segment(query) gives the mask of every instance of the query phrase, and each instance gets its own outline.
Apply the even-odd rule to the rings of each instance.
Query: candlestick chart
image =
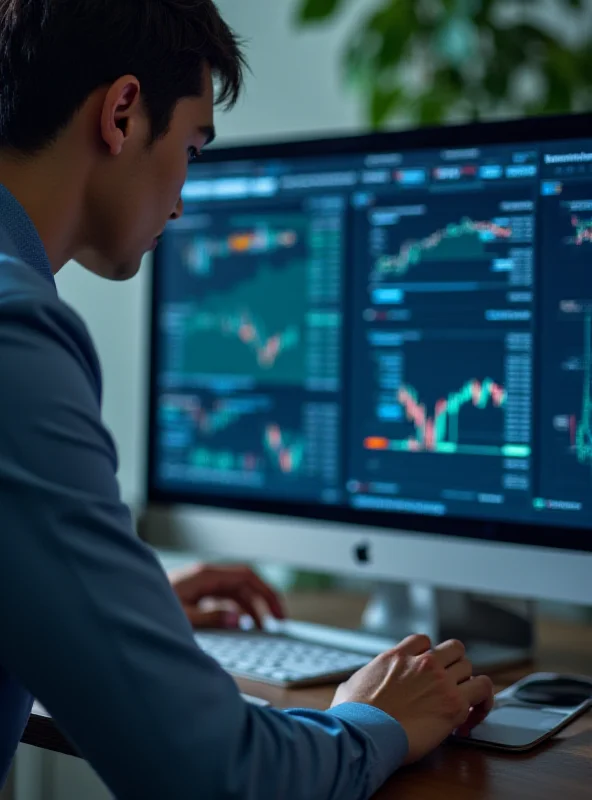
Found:
[[[242,375],[267,384],[301,384],[305,382],[306,356],[305,330],[307,305],[305,264],[295,261],[281,269],[263,263],[256,272],[243,281],[238,280],[225,291],[217,291],[206,294],[201,302],[193,304],[185,312],[179,336],[181,353],[181,370],[185,375],[202,374]]]

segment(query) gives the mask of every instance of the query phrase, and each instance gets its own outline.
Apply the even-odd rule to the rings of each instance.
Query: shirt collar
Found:
[[[26,211],[6,187],[0,184],[0,224],[12,243],[15,251],[14,255],[31,267],[55,287],[55,282],[47,254],[40,237],[32,221]]]

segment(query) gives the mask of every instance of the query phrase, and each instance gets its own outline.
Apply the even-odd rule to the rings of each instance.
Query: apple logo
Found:
[[[371,549],[369,543],[362,543],[354,546],[354,557],[356,561],[360,564],[369,564],[371,561]]]

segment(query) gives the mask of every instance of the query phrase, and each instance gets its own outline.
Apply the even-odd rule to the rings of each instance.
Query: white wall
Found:
[[[63,300],[75,308],[85,321],[98,350],[103,370],[104,394],[104,418],[117,443],[120,460],[119,477],[123,496],[126,502],[135,504],[141,497],[145,447],[144,438],[147,389],[150,277],[150,259],[146,260],[140,273],[134,280],[124,283],[113,283],[100,279],[73,262],[66,265],[57,277],[58,289]]]
[[[360,104],[353,96],[343,91],[340,70],[340,54],[362,11],[366,13],[377,1],[353,2],[337,21],[328,25],[305,30],[296,28],[292,22],[297,0],[218,0],[218,5],[228,22],[246,41],[248,59],[252,73],[248,78],[246,93],[235,110],[217,122],[222,141],[262,137],[308,135],[312,133],[351,130],[359,128],[362,123]]]
[[[355,23],[356,11],[348,13],[338,25],[296,35],[290,25],[292,0],[219,0],[219,6],[230,23],[248,42],[248,55],[252,69],[244,99],[233,112],[218,117],[217,124],[221,143],[259,137],[301,135],[356,129],[361,118],[355,99],[345,96],[341,90],[338,63],[340,50],[348,31]],[[126,284],[104,282],[74,264],[68,264],[59,275],[57,283],[62,298],[76,309],[86,321],[99,352],[104,375],[104,417],[117,442],[120,456],[120,483],[125,501],[135,503],[141,498],[144,457],[144,433],[146,406],[146,374],[148,339],[148,309],[149,263],[136,279]],[[66,757],[42,756],[33,749],[23,747],[19,755],[16,800],[106,800],[107,795],[90,769],[82,763]]]

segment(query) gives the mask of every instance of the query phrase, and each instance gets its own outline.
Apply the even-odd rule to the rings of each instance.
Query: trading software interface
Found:
[[[159,250],[156,275],[156,402],[152,485],[163,492],[343,506],[361,509],[588,527],[592,524],[592,271],[592,141],[573,141],[458,149],[207,163],[193,170],[184,189],[185,216],[169,225]]]

